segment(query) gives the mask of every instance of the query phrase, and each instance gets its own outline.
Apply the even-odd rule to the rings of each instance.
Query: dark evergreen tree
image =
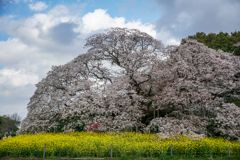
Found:
[[[211,33],[210,32],[207,36],[204,32],[197,32],[196,35],[189,36],[186,38],[191,39],[196,39],[198,42],[203,43],[210,48],[217,50],[221,49],[222,50],[225,52],[234,52],[235,55],[240,56],[240,46],[235,46],[233,45],[240,41],[240,31],[231,32],[231,35],[228,34],[220,31],[219,34]],[[182,44],[186,42],[183,38],[182,40]]]

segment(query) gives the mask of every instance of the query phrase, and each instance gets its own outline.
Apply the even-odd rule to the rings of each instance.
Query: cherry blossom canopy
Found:
[[[66,132],[72,131],[76,131],[79,126],[96,123],[99,131],[121,131],[130,130],[153,131],[168,135],[181,134],[201,134],[210,136],[217,135],[235,139],[240,139],[240,108],[233,103],[240,99],[240,57],[235,56],[231,53],[213,50],[194,40],[187,39],[185,43],[178,46],[170,46],[164,47],[161,41],[155,39],[149,35],[136,29],[118,28],[113,28],[104,33],[93,35],[86,40],[85,47],[89,48],[86,54],[81,54],[70,62],[64,65],[52,67],[45,78],[36,85],[37,88],[27,107],[28,111],[27,117],[22,122],[21,127],[18,133],[39,132],[51,132],[59,130]]]

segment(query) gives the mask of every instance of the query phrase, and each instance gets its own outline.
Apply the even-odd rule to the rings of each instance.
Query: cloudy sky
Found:
[[[86,52],[83,46],[87,37],[93,34],[102,32],[106,29],[112,27],[120,27],[135,28],[147,33],[157,39],[162,40],[165,45],[179,44],[181,40],[189,35],[193,35],[197,32],[213,33],[226,32],[230,33],[240,29],[240,0],[139,0],[43,0],[0,0],[0,115],[11,114],[17,112],[23,119],[27,113],[26,108],[30,98],[36,89],[35,84],[44,78],[53,65],[63,65],[78,55]]]

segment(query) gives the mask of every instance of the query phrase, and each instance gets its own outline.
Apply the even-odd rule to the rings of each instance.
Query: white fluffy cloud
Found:
[[[24,86],[28,84],[36,84],[39,80],[38,75],[32,73],[28,73],[24,70],[17,70],[9,68],[4,68],[0,70],[0,84],[8,85],[13,87],[18,86]]]
[[[113,18],[108,14],[106,10],[101,9],[97,9],[93,12],[89,12],[81,17],[72,13],[66,6],[58,5],[46,14],[41,13],[35,14],[27,19],[19,20],[12,20],[10,16],[7,24],[6,21],[7,17],[4,17],[5,29],[6,32],[14,37],[9,39],[6,41],[0,41],[1,53],[0,58],[4,63],[4,65],[13,65],[17,66],[17,64],[22,63],[26,61],[35,66],[39,63],[45,62],[47,64],[57,65],[65,63],[80,54],[87,51],[83,47],[86,38],[91,35],[96,33],[101,32],[105,29],[113,27],[119,27],[136,28],[151,35],[156,38],[157,34],[152,24],[143,24],[139,21],[131,21],[126,23],[124,17],[117,17]]]
[[[110,28],[113,27],[124,27],[132,29],[139,29],[139,30],[147,33],[154,37],[156,37],[156,32],[154,29],[154,25],[150,24],[142,24],[141,21],[137,21],[125,22],[125,18],[123,17],[118,17],[112,18],[107,12],[107,10],[100,9],[96,9],[94,12],[90,12],[83,16],[82,19],[83,27],[84,31],[82,32],[86,33],[90,33],[97,30]]]
[[[29,8],[32,10],[37,11],[42,11],[48,8],[48,6],[43,2],[40,1],[34,4],[32,3],[33,4],[29,4]]]

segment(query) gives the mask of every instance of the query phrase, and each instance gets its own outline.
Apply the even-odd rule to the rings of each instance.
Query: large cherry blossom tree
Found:
[[[185,44],[175,47],[168,47],[169,58],[163,62],[159,62],[164,64],[156,73],[156,86],[159,90],[156,95],[155,99],[157,102],[158,109],[166,114],[164,117],[157,118],[152,120],[148,128],[155,128],[155,125],[162,132],[172,132],[177,134],[181,133],[192,132],[200,134],[230,136],[236,138],[240,137],[240,108],[233,103],[227,103],[230,99],[235,100],[240,100],[240,75],[240,60],[238,56],[234,56],[233,53],[226,53],[220,50],[216,51],[205,46],[195,40],[186,40]]]
[[[27,117],[23,120],[19,133],[38,132],[52,132],[60,130],[65,132],[78,130],[82,125],[98,123],[98,131],[115,131],[132,130],[153,131],[168,135],[181,134],[189,134],[218,135],[236,139],[240,138],[240,108],[236,106],[233,102],[240,99],[240,59],[232,54],[214,50],[207,47],[195,40],[186,40],[186,43],[179,46],[168,46],[165,49],[161,41],[155,39],[148,34],[135,29],[117,28],[111,28],[105,33],[93,35],[86,40],[85,47],[89,48],[86,54],[82,54],[67,64],[59,66],[54,66],[44,79],[36,85],[37,89],[31,98],[27,108],[28,112]]]

